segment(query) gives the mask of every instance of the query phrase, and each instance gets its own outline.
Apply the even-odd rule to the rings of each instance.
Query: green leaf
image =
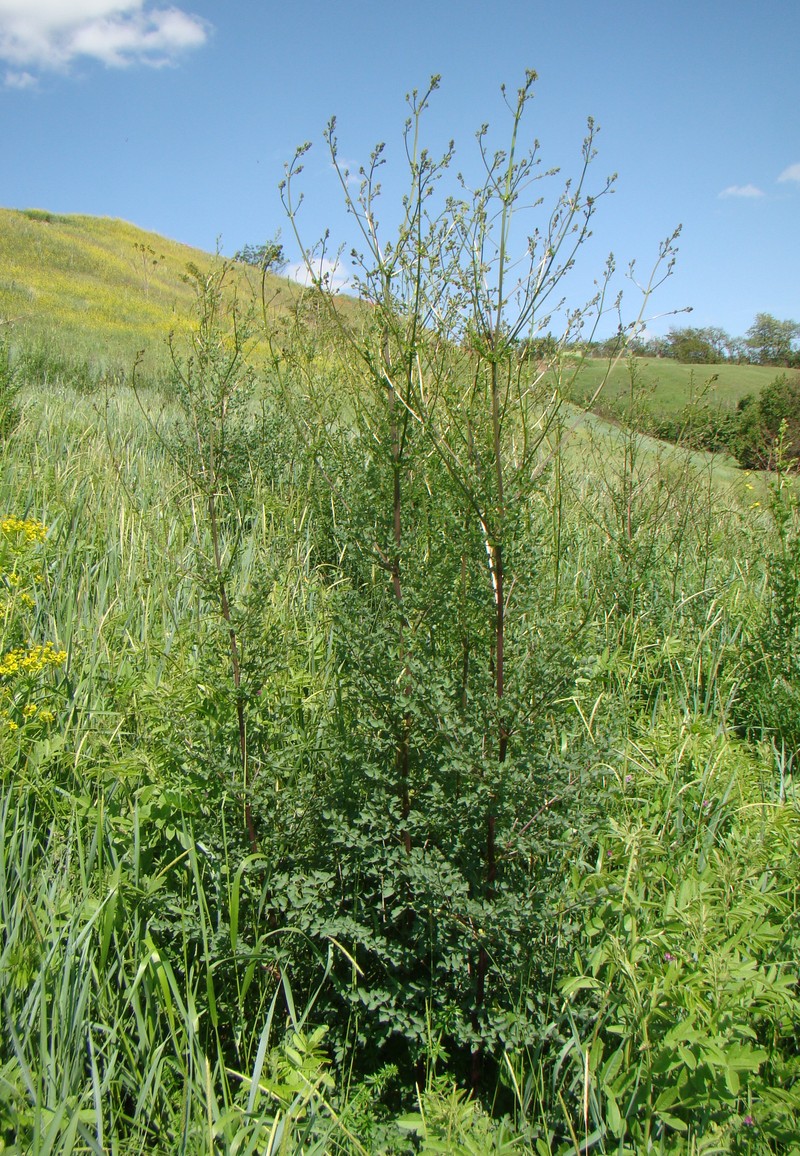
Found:
[[[608,1126],[615,1138],[620,1139],[624,1134],[626,1125],[620,1113],[616,1099],[611,1091],[606,1088],[607,1110],[606,1116]]]
[[[732,1096],[738,1096],[740,1088],[740,1081],[737,1069],[729,1067],[725,1069],[725,1076],[726,1084]]]
[[[111,938],[113,932],[119,895],[119,887],[121,872],[121,864],[118,863],[110,881],[110,889],[103,914],[100,949],[99,970],[103,971],[106,964]]]
[[[759,1048],[753,1048],[743,1044],[732,1044],[725,1052],[727,1067],[732,1070],[743,1071],[757,1071],[759,1067],[769,1059],[769,1054],[766,1050]]]
[[[603,990],[603,985],[600,981],[589,976],[577,976],[566,979],[561,986],[562,993],[566,996],[570,996],[581,990],[588,990],[599,991]]]
[[[425,1121],[421,1114],[417,1113],[410,1113],[395,1119],[395,1124],[401,1131],[413,1133],[419,1135],[424,1135],[425,1131]]]
[[[678,1117],[664,1111],[657,1111],[656,1113],[659,1118],[664,1124],[673,1129],[680,1132],[687,1132],[688,1130],[686,1123]]]

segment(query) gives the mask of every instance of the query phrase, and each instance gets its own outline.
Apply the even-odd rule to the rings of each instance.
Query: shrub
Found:
[[[771,469],[775,467],[778,438],[783,437],[782,450],[786,466],[800,457],[800,375],[788,375],[784,373],[762,388],[757,398],[750,395],[741,398],[735,410],[693,405],[688,406],[677,416],[652,422],[652,432],[658,437],[711,453],[726,452],[732,454],[743,469]]]

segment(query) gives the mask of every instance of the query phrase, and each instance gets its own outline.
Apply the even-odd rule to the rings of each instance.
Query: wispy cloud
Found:
[[[751,199],[763,197],[765,194],[761,189],[751,183],[743,186],[734,185],[730,186],[723,190],[717,195],[721,198],[740,198]]]
[[[302,262],[288,265],[284,274],[290,279],[306,287],[310,286],[314,279],[320,279],[328,285],[332,292],[337,293],[352,289],[352,284],[340,265],[327,259],[317,260],[313,261],[314,273],[313,278],[306,264]]]
[[[11,87],[30,87],[35,81],[35,71],[64,70],[77,58],[89,58],[117,68],[138,64],[161,66],[172,62],[180,52],[201,46],[208,37],[209,25],[201,18],[175,7],[156,7],[147,0],[0,0],[0,59],[10,66],[4,82]]]
[[[37,78],[29,72],[25,71],[10,71],[5,74],[4,82],[7,87],[21,89],[31,88],[37,85]]]
[[[800,183],[800,163],[794,163],[796,164],[789,165],[777,178],[779,182],[795,182]]]

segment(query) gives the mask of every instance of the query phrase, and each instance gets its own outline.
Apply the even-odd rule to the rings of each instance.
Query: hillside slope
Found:
[[[60,215],[37,209],[0,209],[0,327],[11,335],[12,345],[44,346],[55,359],[87,363],[95,370],[110,366],[129,368],[139,351],[145,351],[145,367],[154,370],[165,363],[168,333],[181,330],[191,313],[195,293],[184,277],[190,263],[207,270],[216,259],[213,255],[170,240],[120,220],[79,215]],[[663,359],[636,359],[634,365],[651,414],[670,416],[701,394],[709,406],[734,406],[745,393],[757,394],[777,373],[769,367],[728,364],[694,367]],[[607,369],[607,361],[587,359],[572,381],[570,399],[582,405],[594,394]],[[630,386],[629,367],[622,362],[612,370],[597,407],[608,415],[624,405]],[[259,271],[239,264],[232,271],[243,301],[259,291]],[[270,278],[270,299],[277,308],[295,298],[299,288],[285,278]]]
[[[9,323],[13,344],[45,344],[49,349],[72,360],[86,360],[94,366],[129,365],[140,349],[155,366],[165,355],[167,334],[182,327],[191,312],[194,294],[184,275],[191,262],[204,270],[214,264],[214,256],[114,219],[75,215],[63,216],[44,211],[0,209],[0,322]],[[258,272],[245,266],[234,267],[240,293],[246,298],[257,288]],[[292,295],[292,287],[276,279],[274,292]]]
[[[774,367],[732,363],[693,366],[665,358],[642,357],[634,359],[638,397],[654,415],[673,416],[690,403],[704,404],[713,409],[733,407],[746,395],[756,395],[782,371]],[[612,369],[600,398],[600,409],[607,412],[627,408],[631,385],[629,367],[623,360]],[[571,396],[576,403],[583,403],[592,397],[606,374],[607,362],[604,358],[590,359],[583,362],[572,383]]]

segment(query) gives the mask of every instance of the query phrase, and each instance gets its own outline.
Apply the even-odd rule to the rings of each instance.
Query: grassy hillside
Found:
[[[773,367],[732,364],[692,366],[667,359],[639,358],[635,362],[640,384],[647,398],[648,407],[653,414],[667,416],[678,413],[682,408],[702,395],[704,402],[713,407],[734,406],[746,394],[756,394],[780,372]],[[575,401],[585,401],[593,395],[607,370],[606,359],[586,359],[576,374],[570,391]],[[600,399],[600,409],[610,409],[624,403],[630,389],[630,374],[628,365],[621,361],[612,371]]]
[[[146,351],[146,365],[154,371],[165,358],[167,336],[187,323],[195,296],[184,275],[190,262],[207,269],[215,257],[119,220],[78,215],[60,215],[37,209],[0,209],[0,323],[12,323],[12,344],[44,346],[53,357],[87,362],[95,369],[130,366],[139,350]],[[688,366],[664,359],[638,359],[635,365],[652,414],[670,416],[702,393],[709,405],[735,405],[744,394],[756,393],[776,375],[774,369],[749,365]],[[575,374],[569,391],[579,404],[592,396],[608,367],[604,359],[588,359]],[[629,367],[622,362],[614,368],[599,400],[599,410],[608,411],[622,403],[630,388]],[[238,290],[245,299],[257,291],[257,271],[238,265]],[[274,278],[270,293],[289,302],[298,291],[283,279]]]
[[[55,355],[89,362],[93,367],[130,366],[138,350],[144,350],[153,369],[165,355],[167,334],[185,325],[194,301],[193,290],[183,277],[190,262],[207,269],[214,256],[145,231],[123,221],[79,215],[61,216],[44,211],[0,209],[0,322],[12,323],[12,344],[44,345]],[[241,295],[249,296],[256,287],[255,271],[239,265],[236,271]],[[275,292],[291,296],[292,288],[276,279]]]

